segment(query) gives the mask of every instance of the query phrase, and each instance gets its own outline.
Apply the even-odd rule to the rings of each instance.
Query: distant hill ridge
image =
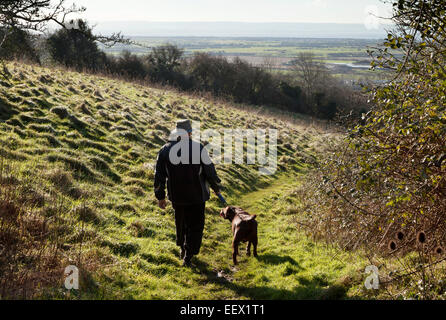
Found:
[[[264,23],[232,22],[160,22],[138,21],[109,21],[105,22],[97,22],[96,31],[107,34],[115,32],[119,29],[125,36],[148,36],[173,37],[171,36],[186,37],[194,36],[199,37],[263,37],[296,38],[343,38],[376,39],[383,38],[386,34],[386,29],[389,29],[390,25],[382,25],[377,29],[368,30],[364,24],[315,23]]]

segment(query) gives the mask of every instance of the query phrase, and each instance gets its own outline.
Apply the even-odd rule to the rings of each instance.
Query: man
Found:
[[[192,126],[190,120],[180,120],[169,138],[169,142],[159,151],[156,167],[154,187],[159,206],[163,211],[166,207],[165,192],[166,180],[167,182],[168,198],[172,203],[175,213],[177,244],[181,249],[180,257],[184,260],[183,265],[189,267],[193,256],[198,254],[201,246],[205,221],[205,202],[210,199],[209,185],[217,195],[220,191],[220,180],[206,150],[203,145],[192,140]]]

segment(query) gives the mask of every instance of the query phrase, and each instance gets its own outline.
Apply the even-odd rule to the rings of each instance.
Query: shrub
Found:
[[[433,249],[446,241],[446,181],[443,176],[446,169],[446,146],[442,136],[446,130],[444,99],[446,95],[446,84],[440,74],[444,76],[443,61],[438,55],[446,48],[442,40],[446,35],[444,28],[439,28],[438,24],[444,16],[443,6],[437,1],[410,1],[400,0],[395,5],[395,22],[399,27],[396,32],[390,32],[383,48],[374,53],[375,58],[374,65],[394,69],[398,77],[388,84],[372,91],[372,97],[375,107],[363,117],[362,123],[349,130],[348,137],[333,149],[329,149],[322,166],[315,172],[316,178],[305,187],[311,195],[302,193],[308,220],[315,235],[340,243],[344,247],[356,248],[361,245],[381,255],[417,252],[420,258],[413,262],[413,268],[420,271],[416,274],[403,272],[396,279],[401,285],[418,277],[423,286],[410,288],[425,298],[434,297],[433,288],[438,287],[436,276],[438,257],[435,257]],[[386,49],[401,50],[404,55],[403,60]],[[413,36],[413,32],[419,33],[417,40]]]

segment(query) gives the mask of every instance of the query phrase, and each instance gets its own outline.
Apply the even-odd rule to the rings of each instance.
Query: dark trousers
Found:
[[[177,245],[184,248],[186,251],[186,257],[190,257],[199,254],[202,241],[203,233],[205,222],[205,202],[200,204],[184,205],[172,204],[175,211],[175,217],[177,241]]]

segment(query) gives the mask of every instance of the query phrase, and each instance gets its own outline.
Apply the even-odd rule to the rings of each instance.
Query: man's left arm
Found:
[[[211,187],[216,194],[219,194],[221,190],[221,179],[219,178],[214,165],[212,161],[206,148],[204,146],[201,153],[202,155],[202,164],[206,179],[209,183]]]

